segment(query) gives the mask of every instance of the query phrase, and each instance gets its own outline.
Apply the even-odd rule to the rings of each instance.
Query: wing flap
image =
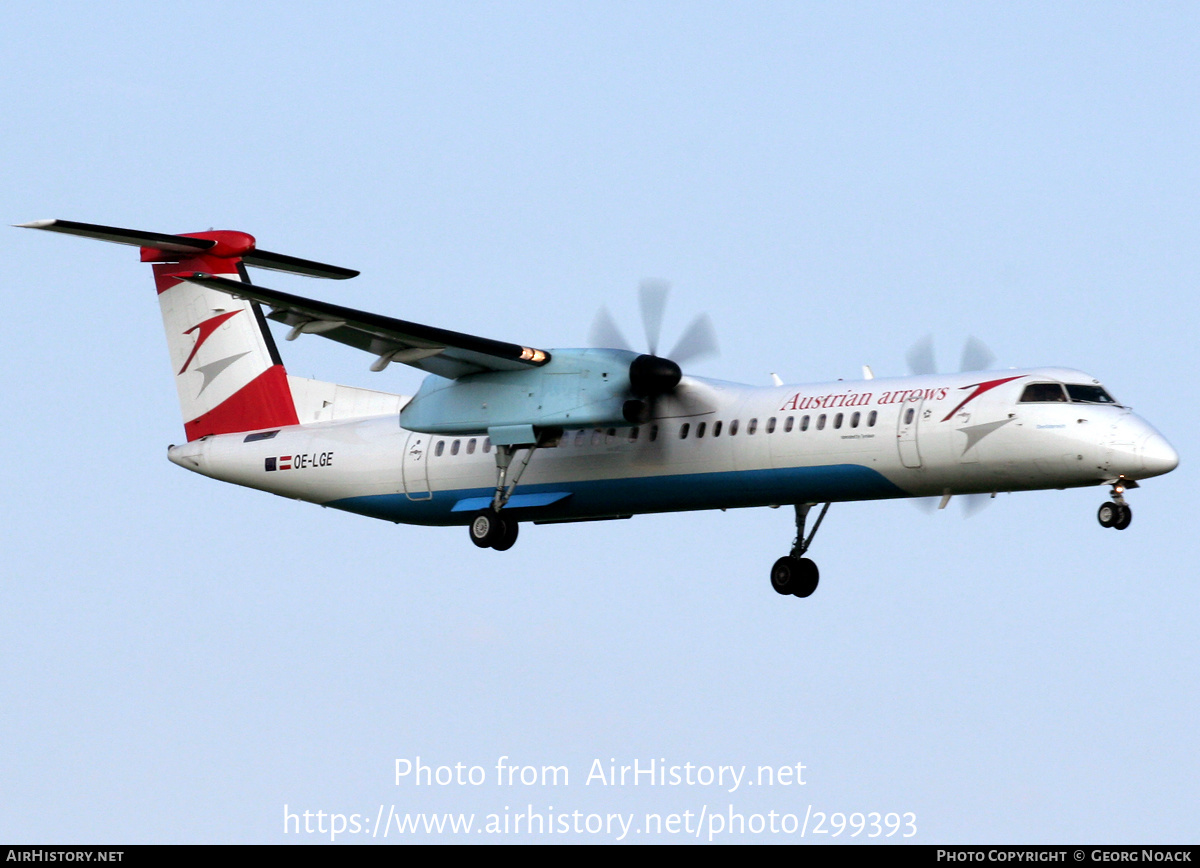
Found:
[[[266,317],[292,327],[289,338],[310,332],[377,356],[371,370],[381,370],[394,360],[434,374],[452,379],[486,371],[525,370],[545,364],[551,357],[545,351],[383,316],[289,294],[257,285],[195,272],[179,278],[267,305],[273,310]]]

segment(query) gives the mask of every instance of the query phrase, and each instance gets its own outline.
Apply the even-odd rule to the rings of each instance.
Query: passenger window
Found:
[[[825,426],[826,418],[826,414],[821,414],[817,417],[816,426],[816,430],[823,430]]]
[[[451,455],[453,456],[459,454],[460,446],[461,441],[457,439],[452,442],[451,447]]]
[[[719,437],[722,429],[722,421],[718,421],[714,423],[712,437]]]
[[[680,430],[680,439],[687,439],[690,428],[690,423],[682,423]]]
[[[435,451],[435,457],[441,457],[443,454],[445,445],[445,441],[439,440],[436,446]]]
[[[806,415],[801,418],[800,427],[800,431],[804,432],[808,430],[810,423],[810,416]]]
[[[731,421],[729,428],[729,436],[734,436],[738,433],[739,421],[735,419]]]
[[[911,424],[914,418],[915,414],[915,408],[910,407],[906,411],[904,417],[904,424],[907,425]]]
[[[485,437],[482,450],[485,454],[490,452],[491,446],[490,437]]]
[[[610,428],[606,430],[605,443],[610,445],[616,437],[616,428]]]
[[[776,417],[770,417],[767,423],[766,430],[766,434],[770,434],[774,432],[776,428]]]
[[[1067,398],[1062,386],[1056,383],[1032,383],[1025,388],[1020,398],[1020,403],[1066,402]]]
[[[869,413],[868,418],[868,427],[874,427],[876,423],[878,412],[873,410]]]
[[[467,454],[474,454],[476,447],[477,442],[476,438],[471,438],[467,444]]]
[[[835,415],[833,428],[840,429],[842,426],[844,415],[843,413],[839,413]]]
[[[752,418],[748,423],[747,430],[747,435],[752,435],[756,433],[758,420],[756,418]]]
[[[640,431],[640,427],[631,427],[629,435],[628,441],[633,442],[637,441]]]
[[[859,425],[861,417],[861,413],[856,411],[852,415],[850,421],[850,428],[857,428]]]
[[[577,430],[575,437],[575,446],[580,447],[584,445],[586,434],[585,430],[579,429],[581,430]]]
[[[602,433],[600,429],[594,429],[592,433],[591,440],[591,446],[597,446],[601,444]]]
[[[655,442],[657,439],[659,431],[659,427],[657,424],[653,424],[650,429],[648,438],[650,442]]]
[[[784,426],[784,432],[789,433],[793,430],[794,422],[794,417],[790,416],[786,418]]]
[[[701,438],[704,436],[706,428],[706,422],[702,422],[697,425],[696,437]]]

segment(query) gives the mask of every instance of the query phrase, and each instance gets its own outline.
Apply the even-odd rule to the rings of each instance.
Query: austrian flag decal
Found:
[[[269,472],[277,470],[281,471],[297,469],[320,468],[331,467],[333,458],[334,452],[290,455],[264,458],[264,469]]]

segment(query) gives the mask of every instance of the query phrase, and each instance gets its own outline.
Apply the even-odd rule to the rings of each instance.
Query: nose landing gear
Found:
[[[1102,527],[1123,530],[1130,525],[1132,518],[1132,513],[1131,509],[1124,499],[1123,494],[1127,487],[1132,487],[1136,484],[1123,481],[1117,481],[1112,484],[1112,491],[1113,499],[1100,507],[1097,514],[1098,522]]]

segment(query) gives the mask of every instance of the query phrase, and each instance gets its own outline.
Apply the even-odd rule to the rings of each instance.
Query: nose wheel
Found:
[[[1099,508],[1097,516],[1099,524],[1103,527],[1123,530],[1129,526],[1132,517],[1131,508],[1124,502],[1107,502]]]
[[[1098,522],[1102,527],[1123,530],[1130,525],[1132,518],[1132,513],[1131,509],[1124,499],[1123,495],[1126,487],[1132,483],[1117,482],[1113,484],[1112,491],[1113,499],[1103,504],[1099,509],[1097,515]]]

